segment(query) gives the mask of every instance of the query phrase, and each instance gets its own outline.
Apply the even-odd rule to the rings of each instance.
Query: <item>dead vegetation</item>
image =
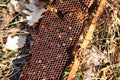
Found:
[[[43,15],[43,13],[48,10],[44,8],[47,4],[39,2],[36,1],[38,0],[28,0],[30,1],[22,0],[0,0],[0,79],[3,80],[9,80],[9,79],[13,80],[17,80],[20,74],[23,65],[28,61],[25,60],[29,59],[29,53],[28,55],[30,45],[31,37],[29,32],[30,28],[36,26],[39,21],[40,17],[41,19]],[[94,32],[93,38],[90,42],[89,46],[87,46],[85,53],[85,57],[79,67],[79,68],[74,76],[74,80],[101,80],[120,80],[120,1],[118,0],[107,0],[106,6],[105,6],[103,14],[98,18],[97,26]],[[79,45],[81,46],[91,22],[95,13],[95,11],[90,11],[90,13],[84,23],[85,28],[79,40]],[[70,67],[69,67],[65,70],[64,74],[63,79],[66,80],[70,71]],[[99,4],[100,0],[96,0],[98,1],[97,5]],[[98,6],[95,6],[96,10]],[[20,40],[20,42],[14,42],[17,41]],[[37,5],[41,5],[42,6],[37,6]],[[36,4],[33,3],[35,2]]]

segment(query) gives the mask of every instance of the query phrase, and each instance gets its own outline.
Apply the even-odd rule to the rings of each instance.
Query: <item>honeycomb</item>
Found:
[[[84,18],[90,5],[92,0],[62,0],[62,2],[58,0],[55,0],[54,3],[50,4],[50,6],[51,6],[59,11],[61,11],[63,15],[63,18],[62,18],[58,15],[55,13],[51,11],[47,11],[42,19],[40,23],[39,30],[39,32],[34,36],[34,40],[33,44],[30,49],[30,52],[28,53],[32,54],[32,56],[28,64],[25,64],[21,73],[19,80],[61,80],[64,70],[67,64],[68,63],[70,62],[72,55],[71,57],[72,50],[79,37],[79,36],[81,33],[83,28],[82,23],[83,25]]]

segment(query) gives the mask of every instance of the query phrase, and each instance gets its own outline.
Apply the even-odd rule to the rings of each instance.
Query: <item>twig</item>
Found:
[[[105,6],[106,2],[106,0],[101,0],[100,4],[95,15],[94,16],[94,17],[90,26],[85,38],[81,46],[81,47],[76,55],[76,57],[74,63],[70,72],[67,80],[72,80],[72,78],[73,78],[75,74],[78,69],[80,63],[83,59],[84,55],[84,50],[85,52],[86,48],[92,39],[94,30],[95,30],[98,18],[100,15],[101,14],[102,14],[104,6]]]

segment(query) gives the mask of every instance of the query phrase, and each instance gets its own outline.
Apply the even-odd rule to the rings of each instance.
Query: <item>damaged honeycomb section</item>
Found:
[[[65,13],[63,18],[60,18],[56,13],[49,11],[44,14],[44,17],[43,17],[39,27],[39,31],[37,35],[35,35],[33,44],[30,49],[30,54],[32,54],[32,56],[30,60],[29,59],[29,63],[24,66],[20,77],[19,80],[60,80],[61,77],[63,73],[67,63],[70,60],[71,56],[72,49],[77,41],[82,31],[81,31],[83,27],[82,26],[83,20],[84,22],[84,17],[86,13],[82,11],[83,8],[81,2],[83,3],[85,2],[81,0],[63,0],[63,3],[62,3],[57,0],[56,1],[52,6],[54,6],[59,10],[66,11],[72,9],[74,6],[79,7],[80,7],[80,11],[70,12],[66,14]],[[87,10],[88,8],[86,7],[85,9]],[[86,2],[88,1],[86,0],[84,1]],[[89,1],[88,2],[89,4]]]
[[[62,12],[63,13],[70,12],[74,12],[79,10],[83,10],[81,11],[86,12],[90,6],[93,2],[93,0],[55,0],[53,5],[51,5],[52,7]]]

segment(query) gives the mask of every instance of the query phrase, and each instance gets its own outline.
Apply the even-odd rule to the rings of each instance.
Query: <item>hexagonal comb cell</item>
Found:
[[[73,48],[78,39],[82,29],[82,24],[84,20],[84,15],[82,14],[87,14],[83,11],[88,9],[88,7],[90,0],[63,0],[63,2],[61,2],[58,0],[57,0],[50,6],[52,6],[59,10],[64,11],[69,11],[70,9],[79,8],[80,6],[80,10],[79,11],[69,12],[65,14],[64,14],[63,18],[60,18],[56,13],[49,11],[46,12],[40,23],[39,30],[38,34],[35,35],[33,44],[30,49],[30,54],[32,54],[32,56],[30,60],[29,59],[29,64],[25,64],[21,73],[19,80],[60,80],[61,77],[67,64],[71,57],[72,48]],[[84,4],[85,6],[82,5]]]

